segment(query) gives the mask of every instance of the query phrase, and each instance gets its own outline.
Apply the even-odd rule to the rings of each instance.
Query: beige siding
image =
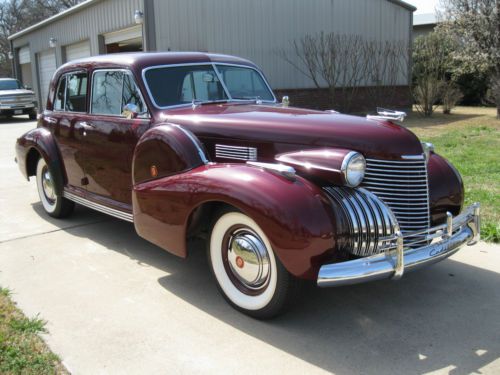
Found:
[[[291,42],[307,34],[312,34],[322,31],[361,35],[366,38],[380,41],[391,40],[401,40],[408,44],[411,37],[411,11],[386,0],[316,0],[312,1],[296,0],[212,0],[157,0],[155,4],[156,42],[158,50],[197,50],[232,54],[247,58],[260,65],[268,77],[273,88],[301,88],[312,87],[311,82],[278,56],[278,51],[282,49],[291,52]],[[408,84],[407,74],[400,76],[400,84]]]
[[[145,2],[154,4],[154,17],[156,49],[160,51],[175,50],[186,50],[226,53],[248,58],[262,67],[273,87],[278,89],[312,87],[311,82],[282,59],[278,54],[281,49],[291,52],[291,42],[307,34],[312,34],[322,31],[361,35],[368,39],[383,41],[396,40],[410,41],[411,11],[388,0],[99,0],[79,10],[13,39],[14,48],[29,47],[32,62],[37,54],[49,48],[49,38],[57,38],[56,63],[59,67],[63,62],[63,47],[86,40],[90,41],[90,52],[92,56],[99,53],[99,35],[134,26],[134,13],[136,9],[144,11]],[[35,89],[39,92],[40,79],[35,64],[31,64]],[[409,78],[406,73],[400,77],[400,84],[407,84]]]
[[[50,48],[48,39],[57,38],[56,59],[57,68],[63,63],[62,47],[89,39],[91,55],[99,54],[98,35],[128,27],[135,26],[134,19],[134,11],[138,9],[142,10],[144,0],[101,0],[75,13],[71,14],[21,36],[13,40],[14,48],[29,46],[33,62],[37,54]],[[46,103],[46,83],[42,81],[39,73],[35,68],[35,64],[31,64],[34,80],[33,84],[41,103]]]

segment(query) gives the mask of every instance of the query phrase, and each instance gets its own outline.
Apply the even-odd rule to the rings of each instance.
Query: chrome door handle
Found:
[[[80,122],[79,124],[82,128],[87,129],[94,129],[95,127],[96,126],[92,124],[84,121],[85,122]]]

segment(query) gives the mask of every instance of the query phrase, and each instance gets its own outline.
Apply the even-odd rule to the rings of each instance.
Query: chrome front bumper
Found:
[[[399,279],[405,271],[412,270],[441,261],[455,253],[465,244],[470,245],[476,244],[480,238],[480,206],[478,202],[470,206],[459,215],[453,218],[451,214],[447,213],[447,223],[425,230],[428,240],[432,242],[428,245],[418,248],[404,249],[403,242],[404,236],[399,232],[393,236],[395,247],[378,254],[344,262],[323,265],[320,269],[317,281],[318,286],[325,287],[355,284],[386,278]],[[420,233],[409,233],[406,235],[415,235]]]

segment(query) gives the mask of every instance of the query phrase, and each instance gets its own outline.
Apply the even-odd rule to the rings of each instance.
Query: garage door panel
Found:
[[[46,103],[50,84],[52,77],[55,72],[57,67],[56,60],[55,51],[51,50],[49,51],[41,52],[39,55],[39,77],[40,81],[41,103],[44,108]]]
[[[82,42],[66,46],[65,50],[66,56],[66,60],[67,62],[83,58],[90,57],[91,55],[90,45],[89,41],[86,41]]]
[[[24,47],[20,48],[18,53],[19,59],[19,64],[28,64],[31,62],[30,55],[30,51],[29,47]]]

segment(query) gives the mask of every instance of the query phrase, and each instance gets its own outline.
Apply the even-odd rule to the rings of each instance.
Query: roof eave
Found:
[[[388,0],[388,1],[400,6],[413,12],[417,10],[418,9],[414,6],[404,1],[400,0]]]
[[[44,26],[54,22],[66,16],[80,11],[92,5],[101,0],[86,0],[79,4],[78,4],[40,22],[18,32],[9,36],[7,40],[12,40],[22,36],[40,28]]]

